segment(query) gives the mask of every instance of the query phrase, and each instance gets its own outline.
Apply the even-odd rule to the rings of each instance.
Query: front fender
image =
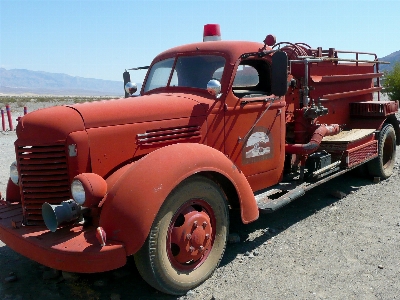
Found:
[[[148,235],[154,219],[164,201],[171,191],[181,182],[193,174],[205,171],[218,172],[230,180],[237,191],[241,207],[242,220],[245,224],[257,219],[259,214],[252,190],[246,178],[224,154],[213,148],[200,144],[176,144],[161,148],[151,153],[130,165],[125,167],[118,179],[112,179],[113,183],[103,203],[100,219],[100,224],[104,229],[110,239],[123,242],[126,247],[127,255],[133,254],[140,249]]]
[[[10,178],[9,178],[6,191],[6,201],[11,202],[21,202],[21,199],[20,190],[19,186],[14,184],[11,180]]]

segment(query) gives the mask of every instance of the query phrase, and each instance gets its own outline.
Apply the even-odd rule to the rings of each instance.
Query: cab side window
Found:
[[[238,67],[235,77],[232,88],[235,95],[240,98],[247,97],[255,97],[259,96],[270,95],[271,93],[270,65],[266,61],[260,60],[246,60],[242,61]]]

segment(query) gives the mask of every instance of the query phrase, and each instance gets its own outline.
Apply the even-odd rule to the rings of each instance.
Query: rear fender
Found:
[[[395,131],[396,137],[396,145],[400,145],[400,129],[399,122],[394,114],[388,116],[384,123],[387,123],[392,125]],[[382,123],[382,126],[379,128],[382,129],[383,125]]]
[[[349,125],[350,128],[365,128],[372,129],[381,130],[385,124],[391,124],[393,127],[395,131],[396,135],[396,145],[400,145],[400,127],[399,122],[396,117],[395,114],[391,114],[384,118],[356,118],[352,119]]]
[[[120,176],[111,176],[109,182],[112,186],[102,204],[102,210],[100,218],[100,224],[104,229],[110,239],[123,242],[126,247],[127,255],[133,254],[140,249],[148,235],[155,217],[164,201],[171,191],[182,181],[195,173],[204,172],[216,172],[224,176],[231,181],[237,192],[241,208],[242,222],[248,223],[257,219],[259,214],[252,190],[246,178],[224,154],[210,147],[200,144],[185,143],[171,145],[157,150],[118,171]]]

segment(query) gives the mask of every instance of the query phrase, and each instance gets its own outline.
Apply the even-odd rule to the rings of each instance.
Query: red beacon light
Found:
[[[276,41],[276,37],[274,35],[270,34],[269,35],[268,34],[264,40],[264,44],[268,46],[269,46],[273,47],[271,46],[275,45]]]
[[[203,38],[203,42],[210,41],[220,41],[221,39],[220,25],[218,24],[206,24],[205,26],[204,24]]]

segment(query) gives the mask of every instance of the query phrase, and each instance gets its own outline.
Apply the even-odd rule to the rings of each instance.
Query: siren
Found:
[[[276,36],[271,34],[269,34],[269,36],[268,34],[264,40],[264,44],[271,47],[275,45],[276,43]]]
[[[220,25],[218,24],[206,24],[205,26],[204,24],[203,38],[203,42],[210,41],[220,41],[221,39]]]
[[[42,205],[42,216],[46,226],[50,231],[55,232],[59,225],[76,220],[81,217],[81,208],[76,202],[72,200],[64,201],[59,205],[52,205],[47,202]]]

